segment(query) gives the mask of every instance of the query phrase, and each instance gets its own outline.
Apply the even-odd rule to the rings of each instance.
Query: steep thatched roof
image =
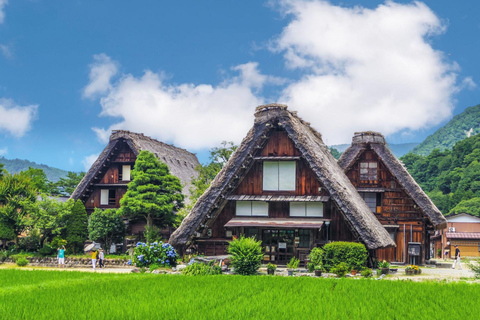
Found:
[[[442,229],[446,227],[447,221],[439,210],[412,177],[404,166],[393,154],[389,149],[383,136],[380,133],[368,131],[370,132],[359,132],[355,134],[352,140],[352,145],[343,153],[338,162],[346,173],[361,154],[366,150],[370,148],[376,153],[388,169],[394,175],[397,180],[403,187],[406,192],[414,201],[437,229]]]
[[[316,175],[328,191],[332,200],[340,210],[353,231],[365,244],[369,249],[373,249],[391,246],[395,246],[389,235],[372,213],[337,163],[322,140],[320,134],[297,116],[296,112],[290,112],[285,105],[272,104],[258,107],[253,128],[248,133],[239,147],[213,181],[211,185],[198,201],[190,213],[184,220],[181,225],[172,235],[169,242],[177,248],[181,248],[191,241],[194,236],[204,235],[208,227],[220,212],[228,200],[228,196],[246,174],[253,163],[255,154],[263,148],[267,141],[270,134],[277,127],[282,127],[288,135]]]
[[[189,191],[192,177],[198,177],[198,172],[194,169],[199,163],[197,157],[193,154],[185,150],[153,139],[142,134],[121,130],[112,131],[109,142],[70,197],[75,200],[88,198],[92,189],[87,187],[100,180],[104,173],[100,173],[103,167],[108,167],[109,162],[114,160],[116,147],[121,142],[127,143],[134,153],[137,155],[143,150],[149,151],[155,154],[158,159],[168,165],[171,173],[179,178],[183,186],[182,193],[186,195],[186,201],[188,202]]]

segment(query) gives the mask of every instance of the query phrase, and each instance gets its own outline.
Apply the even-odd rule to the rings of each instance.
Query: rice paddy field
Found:
[[[480,284],[454,283],[370,280],[362,279],[322,279],[306,277],[236,276],[217,276],[195,277],[176,275],[134,274],[111,274],[33,270],[5,269],[0,271],[0,319],[7,319],[293,319],[440,319],[480,319]]]

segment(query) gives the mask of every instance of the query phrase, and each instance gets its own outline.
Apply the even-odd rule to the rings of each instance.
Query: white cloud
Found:
[[[7,148],[0,149],[0,156],[3,156],[8,153],[8,148],[6,147]]]
[[[84,88],[83,95],[84,98],[94,98],[107,92],[111,89],[111,79],[117,74],[118,70],[117,63],[113,61],[105,53],[93,55],[94,61],[90,66],[89,81],[88,85]]]
[[[173,143],[177,146],[194,150],[211,147],[225,140],[240,142],[252,125],[255,107],[263,103],[263,99],[258,97],[253,91],[257,91],[267,83],[279,83],[281,79],[260,74],[257,68],[257,63],[251,62],[231,68],[235,71],[239,71],[239,75],[228,79],[216,86],[208,84],[167,84],[161,75],[147,70],[143,76],[137,78],[132,75],[123,75],[112,87],[108,94],[102,97],[100,101],[102,108],[101,115],[121,119],[121,121],[111,126],[106,130],[102,128],[93,128],[100,140],[107,141],[110,131],[114,129],[125,129],[146,134],[162,141]]]
[[[17,137],[22,137],[25,133],[31,129],[31,124],[35,119],[37,115],[38,105],[18,106],[14,101],[10,99],[0,98],[0,131],[5,131]]]
[[[8,4],[8,0],[0,0],[0,24],[4,22],[5,16],[4,7]]]
[[[13,51],[11,45],[0,44],[0,51],[3,55],[4,57],[8,59],[12,59],[13,57]]]
[[[86,156],[82,161],[83,166],[84,164],[84,169],[86,173],[97,159],[99,155],[100,154],[93,154],[88,156]]]
[[[298,110],[300,115],[322,132],[329,144],[349,142],[354,131],[369,130],[379,131],[387,135],[406,130],[416,130],[437,124],[451,116],[453,106],[452,95],[459,90],[456,84],[456,65],[445,62],[443,53],[433,49],[427,38],[444,32],[445,28],[436,15],[424,3],[398,4],[389,1],[372,10],[360,7],[348,8],[333,5],[324,1],[282,1],[281,6],[285,14],[293,18],[274,42],[274,51],[283,53],[287,67],[300,70],[304,73],[299,81],[290,84],[283,92],[281,102],[287,103],[291,109]]]

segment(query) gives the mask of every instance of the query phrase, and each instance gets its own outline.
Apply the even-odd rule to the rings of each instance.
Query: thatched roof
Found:
[[[352,145],[343,153],[338,162],[346,173],[361,154],[368,149],[372,149],[379,157],[388,169],[394,176],[407,193],[435,227],[437,229],[442,229],[446,227],[447,221],[440,211],[416,182],[401,162],[393,154],[388,147],[384,138],[380,133],[368,131],[368,132],[356,132],[352,140]]]
[[[205,235],[209,224],[213,222],[227,202],[227,198],[245,175],[254,162],[254,157],[265,145],[271,132],[277,127],[283,128],[316,175],[328,191],[333,202],[340,210],[355,235],[370,249],[380,248],[395,245],[387,232],[378,221],[353,186],[335,160],[322,140],[321,135],[306,122],[299,118],[296,113],[288,111],[285,105],[272,104],[258,107],[255,116],[254,126],[248,133],[239,147],[213,181],[210,187],[200,198],[190,213],[184,220],[181,225],[171,236],[169,242],[174,246],[179,249],[191,242],[194,236]]]
[[[88,187],[100,180],[104,173],[99,173],[103,167],[108,167],[110,161],[114,161],[116,146],[121,142],[127,143],[134,153],[137,155],[144,150],[154,153],[158,159],[168,165],[171,173],[180,179],[183,186],[182,194],[186,195],[185,201],[188,202],[189,191],[192,177],[198,177],[198,172],[194,169],[199,163],[196,155],[191,153],[186,150],[161,142],[141,134],[123,130],[115,130],[112,133],[108,144],[91,167],[85,176],[81,181],[71,196],[74,200],[88,198],[92,190]]]

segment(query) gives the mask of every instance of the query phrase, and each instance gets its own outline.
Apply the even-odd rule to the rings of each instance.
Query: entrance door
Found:
[[[294,230],[276,229],[263,229],[262,232],[262,237],[263,245],[265,249],[265,253],[264,260],[269,261],[280,264],[285,264],[294,256],[295,252],[294,248],[295,232]]]

